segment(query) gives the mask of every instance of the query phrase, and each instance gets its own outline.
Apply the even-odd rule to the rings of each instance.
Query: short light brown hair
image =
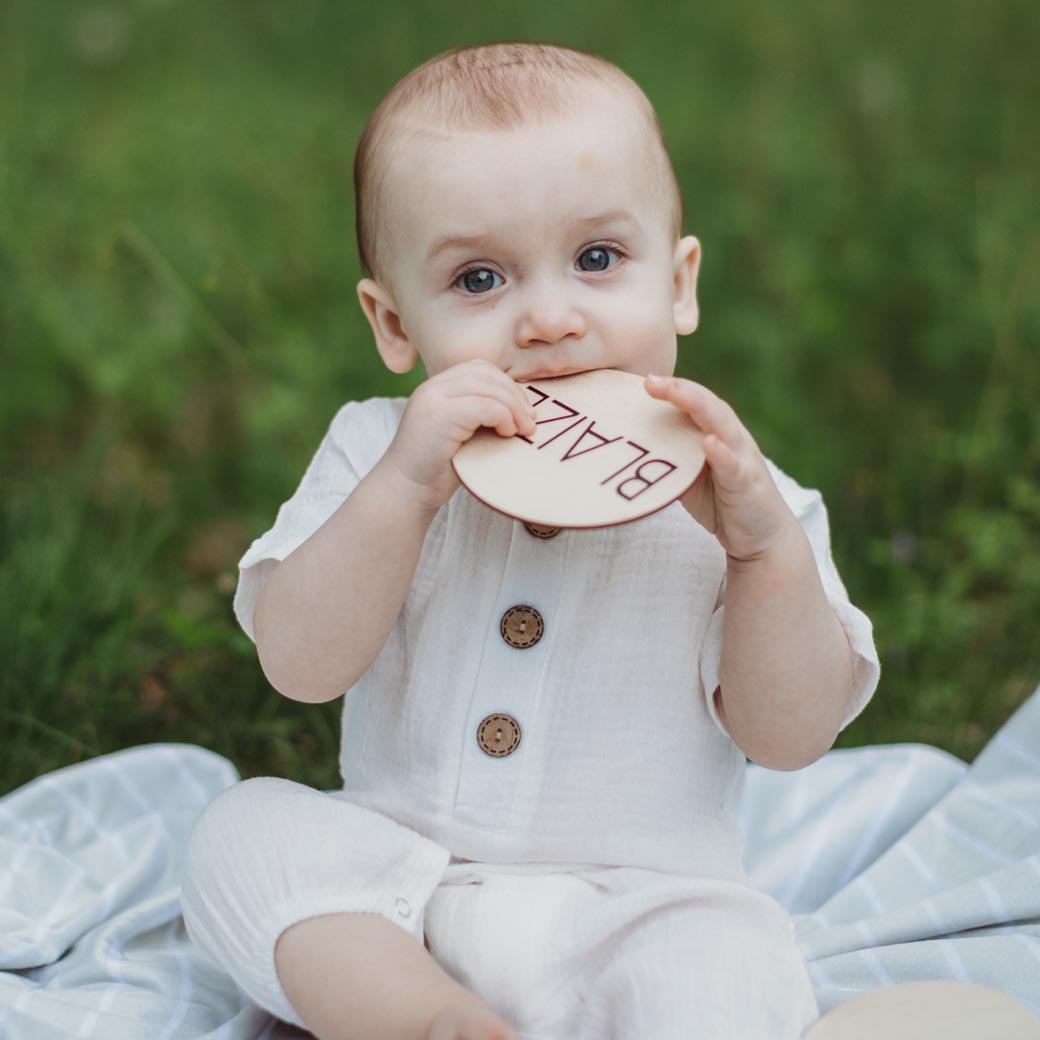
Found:
[[[392,229],[388,191],[389,174],[398,150],[411,139],[442,137],[437,128],[452,130],[511,130],[538,118],[562,115],[574,99],[565,88],[591,82],[623,89],[641,111],[660,146],[653,186],[670,211],[674,241],[680,238],[685,218],[682,196],[656,112],[641,88],[619,67],[598,55],[554,43],[506,42],[460,46],[430,58],[398,81],[381,101],[367,121],[357,145],[354,162],[355,216],[359,261],[366,274],[387,286],[389,261],[387,245]]]

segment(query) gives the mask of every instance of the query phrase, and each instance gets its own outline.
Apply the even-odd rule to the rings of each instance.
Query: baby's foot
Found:
[[[467,1003],[462,1005],[454,1005],[439,1012],[432,1021],[426,1040],[518,1040],[516,1032],[501,1018],[485,1006]]]

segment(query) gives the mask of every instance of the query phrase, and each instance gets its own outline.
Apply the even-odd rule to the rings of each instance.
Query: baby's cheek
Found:
[[[505,333],[500,327],[501,323],[489,321],[487,315],[474,316],[463,323],[449,320],[428,321],[423,328],[422,343],[416,347],[424,357],[437,362],[439,370],[474,359],[485,359],[497,365],[500,361],[499,354]]]
[[[662,320],[661,314],[651,313],[644,309],[636,311],[630,310],[615,315],[605,326],[611,346],[615,348],[619,358],[625,357],[631,360],[666,365],[670,359],[674,362],[676,347],[675,327],[671,320]],[[672,368],[651,368],[647,370],[671,374]]]
[[[604,296],[596,304],[596,311],[599,316],[610,321],[612,325],[643,340],[659,336],[662,330],[667,331],[671,329],[671,306],[662,306],[662,302],[654,292],[651,286],[643,284],[636,290],[614,297]]]

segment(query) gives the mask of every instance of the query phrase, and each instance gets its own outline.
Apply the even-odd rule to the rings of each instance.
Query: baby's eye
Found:
[[[590,272],[600,272],[608,269],[608,254],[613,253],[620,258],[621,254],[617,248],[604,245],[587,248],[579,257],[578,262],[582,270]],[[592,266],[583,266],[581,260],[586,257],[590,257]]]
[[[467,293],[473,295],[481,294],[497,287],[493,284],[493,279],[499,276],[488,268],[475,267],[463,271],[456,280],[456,286],[461,280]]]

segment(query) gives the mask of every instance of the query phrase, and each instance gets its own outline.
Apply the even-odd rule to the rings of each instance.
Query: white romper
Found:
[[[747,763],[715,712],[725,610],[725,551],[677,502],[639,521],[609,528],[540,530],[496,512],[461,487],[431,521],[405,603],[381,652],[344,698],[340,758],[343,789],[324,793],[283,778],[246,779],[221,793],[201,815],[189,842],[182,901],[188,934],[263,1008],[302,1027],[274,970],[274,943],[288,925],[316,914],[358,909],[382,913],[423,942],[441,965],[510,1021],[524,1040],[795,1039],[818,1016],[812,986],[786,910],[752,884],[742,866],[738,814]],[[327,520],[390,446],[408,399],[376,397],[340,407],[294,494],[242,558],[233,611],[251,640],[253,609],[269,572]],[[768,470],[810,541],[826,594],[854,650],[855,695],[842,729],[864,710],[881,673],[870,620],[851,603],[831,557],[827,514],[819,492],[802,488],[767,459]]]

